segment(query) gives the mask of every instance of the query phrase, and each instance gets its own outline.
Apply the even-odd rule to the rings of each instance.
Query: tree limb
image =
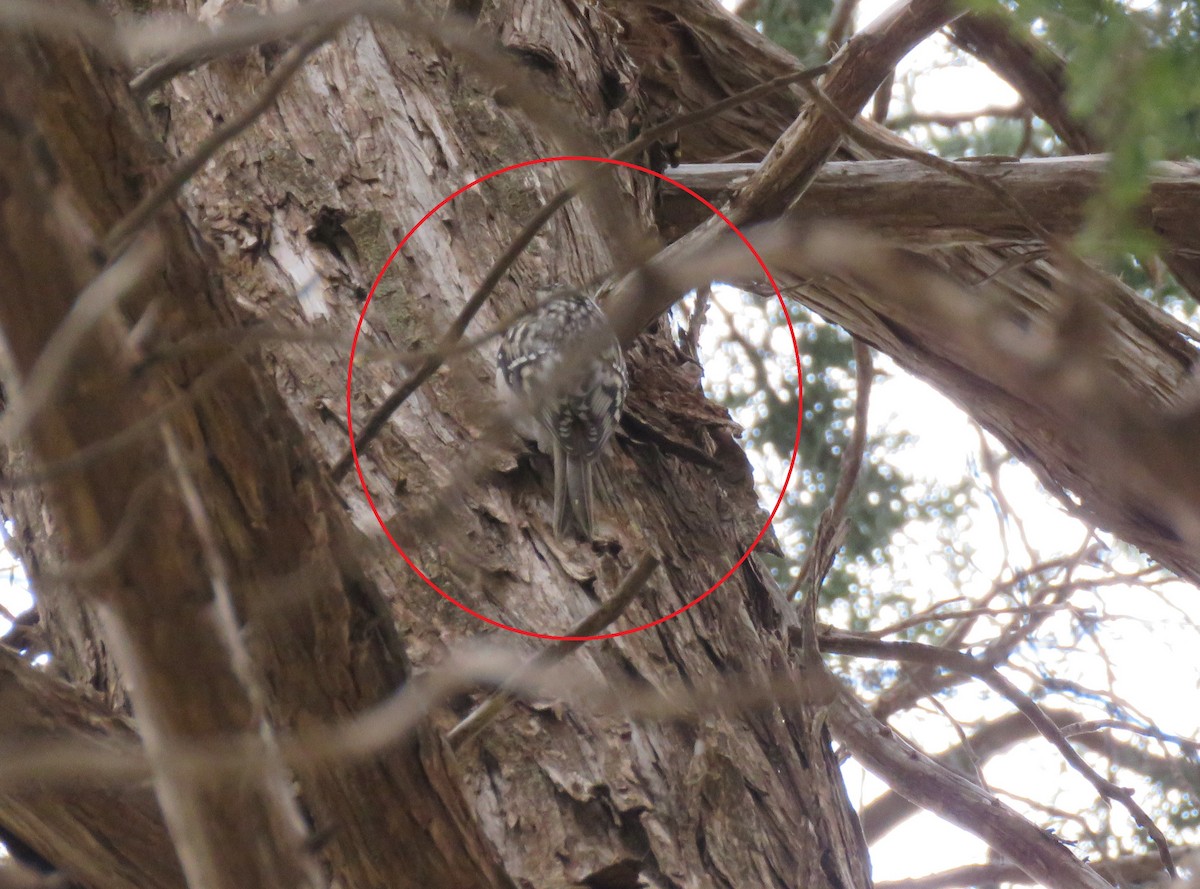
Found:
[[[861,703],[844,689],[827,712],[832,732],[867,769],[893,787],[901,788],[904,795],[916,804],[971,833],[1020,862],[1020,868],[1035,881],[1051,889],[1110,889],[1109,885],[1094,871],[1076,858],[1066,846],[1010,809],[993,796],[959,775],[945,769],[903,740],[884,724],[874,719]]]
[[[967,243],[1038,246],[1042,244],[1009,206],[986,195],[967,182],[909,159],[828,163],[789,215],[799,220],[837,219],[862,225],[894,241],[926,249]],[[1066,157],[979,162],[966,159],[954,162],[966,172],[996,181],[1047,230],[1064,237],[1073,234],[1084,222],[1088,200],[1102,188],[1108,159],[1102,154]],[[1189,161],[1160,162],[1153,167],[1148,199],[1137,219],[1174,249],[1200,254],[1200,236],[1194,223],[1195,208],[1200,198],[1200,165]],[[758,169],[756,164],[702,164],[671,167],[666,174],[711,200],[719,201]],[[690,227],[708,214],[688,196],[673,189],[664,189],[661,216],[672,230]]]

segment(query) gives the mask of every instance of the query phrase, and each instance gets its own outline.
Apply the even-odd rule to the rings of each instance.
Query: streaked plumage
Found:
[[[537,439],[542,450],[553,455],[555,474],[555,529],[559,537],[564,537],[572,520],[589,540],[593,536],[592,467],[616,428],[628,387],[626,367],[621,349],[601,308],[589,297],[579,291],[564,291],[562,295],[516,323],[505,334],[498,355],[497,382],[516,397],[518,412],[537,421],[534,425],[517,423],[520,431]]]

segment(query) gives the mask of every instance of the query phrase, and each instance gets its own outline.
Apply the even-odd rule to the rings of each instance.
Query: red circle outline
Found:
[[[739,228],[714,205],[691,189],[663,174],[630,162],[590,156],[557,156],[530,160],[504,167],[476,179],[452,193],[427,212],[408,232],[388,257],[371,287],[355,328],[348,364],[346,390],[347,426],[355,470],[367,501],[385,535],[410,568],[429,586],[454,605],[487,624],[520,635],[552,641],[597,641],[629,635],[654,627],[678,616],[705,599],[726,581],[745,561],[761,541],[780,507],[792,475],[798,454],[803,413],[803,373],[798,345],[791,317],[778,285],[762,258]],[[690,602],[671,613],[641,626],[605,634],[586,636],[563,636],[541,633],[509,626],[480,614],[449,595],[423,573],[391,535],[370,494],[359,461],[352,419],[352,389],[354,358],[363,322],[376,290],[391,264],[407,242],[433,215],[459,195],[494,177],[526,167],[563,161],[583,161],[615,165],[650,175],[670,184],[694,198],[724,222],[738,237],[756,260],[773,289],[784,313],[796,360],[799,401],[797,413],[796,436],[785,479],[771,513],[757,536],[734,565],[713,585]]]

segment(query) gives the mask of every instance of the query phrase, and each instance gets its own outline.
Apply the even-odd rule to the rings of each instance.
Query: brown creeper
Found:
[[[592,489],[592,466],[616,428],[629,383],[622,351],[601,308],[591,298],[578,290],[565,290],[528,316],[517,321],[505,334],[498,353],[497,385],[516,410],[518,431],[537,440],[542,451],[554,455],[554,518],[556,535],[564,538],[572,519],[588,541],[593,537]]]

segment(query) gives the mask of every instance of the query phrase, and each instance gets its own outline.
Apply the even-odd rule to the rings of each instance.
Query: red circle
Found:
[[[803,408],[803,376],[798,345],[790,314],[777,284],[761,257],[743,233],[716,207],[694,191],[665,175],[632,163],[606,158],[583,156],[561,156],[535,159],[501,168],[478,178],[449,195],[424,215],[407,233],[388,258],[374,281],[360,314],[352,342],[347,373],[346,399],[348,432],[355,469],[364,495],[384,534],[411,569],[429,586],[454,605],[489,625],[521,635],[553,641],[595,641],[625,636],[654,627],[683,613],[706,598],[730,577],[744,562],[762,539],[781,505],[798,456]],[[352,383],[355,352],[364,319],[379,284],[393,261],[407,242],[425,222],[456,197],[493,177],[529,166],[563,161],[585,161],[619,166],[653,176],[683,191],[705,206],[734,232],[754,257],[775,292],[787,322],[796,362],[799,399],[795,440],[785,479],[771,513],[757,536],[742,555],[719,580],[689,603],[669,614],[641,626],[621,631],[591,636],[563,636],[540,633],[509,626],[482,615],[458,601],[444,591],[421,571],[394,539],[378,511],[369,491],[359,462],[352,419]]]

